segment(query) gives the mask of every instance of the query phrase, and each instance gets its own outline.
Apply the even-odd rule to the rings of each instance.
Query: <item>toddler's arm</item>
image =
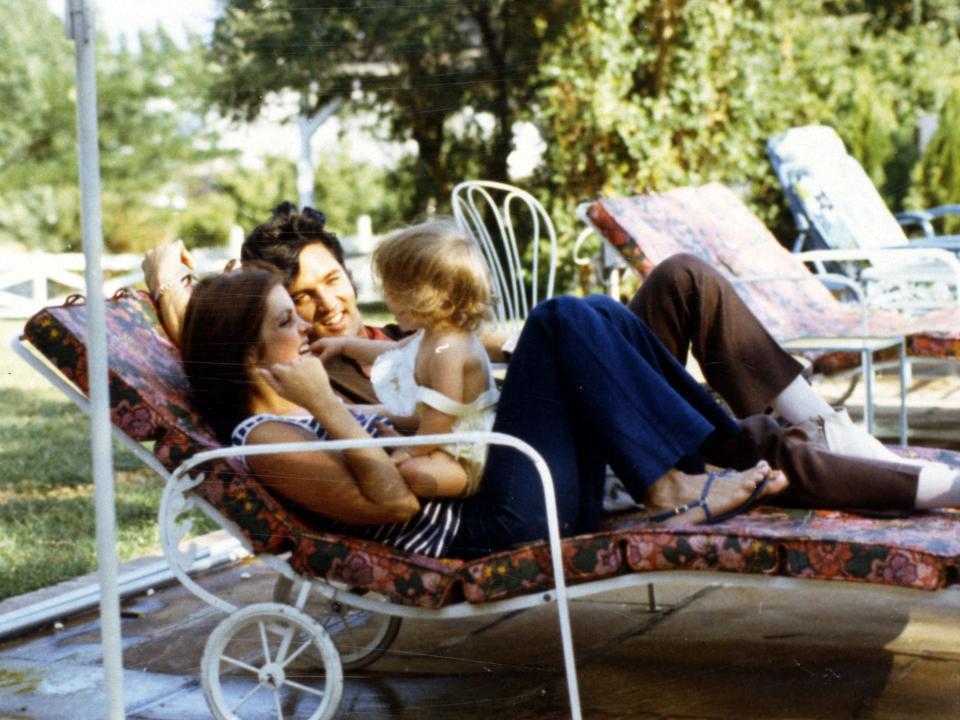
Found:
[[[313,341],[310,345],[311,352],[316,355],[323,361],[341,355],[361,363],[368,364],[372,363],[379,355],[402,346],[409,342],[409,337],[399,341],[374,340],[351,337],[325,337]]]

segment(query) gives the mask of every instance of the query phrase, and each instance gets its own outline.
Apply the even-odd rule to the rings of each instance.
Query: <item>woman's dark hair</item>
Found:
[[[273,266],[281,273],[283,284],[289,287],[299,272],[299,256],[305,246],[319,242],[328,249],[346,272],[343,249],[336,235],[325,230],[326,217],[322,212],[309,207],[298,210],[294,204],[285,201],[273,209],[271,219],[255,228],[244,241],[241,250],[241,262],[246,263],[252,261],[261,261]]]
[[[230,444],[233,429],[249,415],[249,379],[247,373],[247,361],[257,353],[261,329],[266,313],[266,299],[273,288],[281,284],[282,278],[271,268],[257,264],[226,274],[207,277],[195,285],[186,311],[181,339],[181,350],[186,374],[190,383],[193,403],[214,430],[221,443]]]

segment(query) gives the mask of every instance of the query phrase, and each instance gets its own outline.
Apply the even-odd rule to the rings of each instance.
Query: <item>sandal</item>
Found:
[[[702,508],[706,518],[704,524],[717,524],[750,510],[760,497],[770,479],[769,475],[765,477],[756,486],[748,498],[738,506],[718,515],[714,515],[710,510],[707,503],[707,499],[710,489],[715,478],[732,474],[735,471],[729,470],[708,473],[707,479],[699,497],[695,500],[676,507],[670,510],[646,517],[647,522],[659,523],[693,509]]]

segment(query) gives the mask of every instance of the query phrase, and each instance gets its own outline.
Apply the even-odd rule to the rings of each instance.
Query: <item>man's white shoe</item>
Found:
[[[854,457],[915,465],[926,465],[924,461],[904,458],[891,451],[863,428],[853,423],[845,408],[840,408],[829,416],[821,416],[815,419],[822,429],[828,449],[832,452]]]

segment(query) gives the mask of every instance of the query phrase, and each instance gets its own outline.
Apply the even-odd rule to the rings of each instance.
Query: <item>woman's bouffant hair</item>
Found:
[[[337,236],[325,229],[326,218],[323,212],[307,207],[300,210],[291,202],[285,201],[272,210],[271,218],[254,229],[245,240],[241,248],[241,262],[246,263],[258,261],[272,266],[281,273],[283,285],[289,287],[299,273],[299,259],[301,251],[308,245],[319,243],[327,248],[351,279],[345,265],[343,248]]]
[[[450,220],[434,220],[389,233],[373,252],[373,269],[384,293],[404,305],[411,316],[427,325],[470,331],[476,330],[490,314],[491,291],[488,271],[478,246]]]
[[[273,288],[282,284],[282,277],[272,268],[258,263],[229,273],[203,278],[194,288],[187,308],[182,331],[181,351],[194,405],[211,425],[221,443],[229,444],[233,429],[249,415],[249,378],[247,372],[248,360],[258,354],[261,330],[266,314],[266,300]]]

